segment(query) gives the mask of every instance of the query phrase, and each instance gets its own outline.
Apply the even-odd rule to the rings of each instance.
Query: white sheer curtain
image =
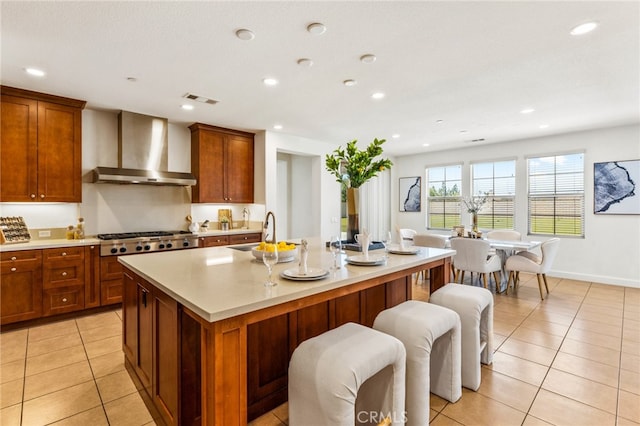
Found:
[[[391,230],[390,226],[391,208],[391,190],[390,192],[391,177],[390,172],[387,170],[380,173],[378,176],[371,179],[361,186],[359,191],[360,199],[360,207],[359,220],[360,230],[366,228],[375,241],[380,241],[383,233]]]

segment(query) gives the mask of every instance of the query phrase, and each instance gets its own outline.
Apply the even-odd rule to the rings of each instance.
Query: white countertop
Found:
[[[213,322],[344,286],[448,257],[455,254],[455,250],[428,248],[422,248],[417,255],[389,255],[386,265],[376,266],[355,266],[344,263],[345,256],[352,256],[360,253],[348,251],[341,255],[342,267],[335,272],[331,271],[328,277],[318,281],[292,281],[281,278],[278,274],[286,269],[298,267],[298,260],[287,263],[280,263],[274,267],[273,276],[278,285],[269,289],[263,285],[267,278],[267,270],[264,264],[256,260],[250,251],[241,251],[226,247],[205,248],[124,256],[117,258],[121,263],[209,322]],[[332,255],[319,238],[309,239],[308,267],[329,269],[333,262]],[[373,250],[370,255],[383,254],[382,250]]]
[[[0,252],[29,250],[42,249],[65,247],[83,246],[92,245],[100,245],[100,240],[96,238],[86,238],[79,240],[55,239],[46,239],[34,240],[23,243],[9,243],[0,245]]]

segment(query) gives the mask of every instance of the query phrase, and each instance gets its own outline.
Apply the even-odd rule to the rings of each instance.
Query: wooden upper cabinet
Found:
[[[81,147],[82,143],[81,112],[86,102],[2,86],[0,165],[0,201],[82,202],[82,180]]]
[[[197,180],[197,183],[192,192],[192,203],[253,203],[254,199],[254,135],[250,133],[226,129],[199,123],[196,123],[189,127],[192,133],[191,140],[191,169]]]

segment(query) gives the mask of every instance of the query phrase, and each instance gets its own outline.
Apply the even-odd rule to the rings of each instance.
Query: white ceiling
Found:
[[[640,122],[640,3],[603,1],[423,2],[326,2],[322,1],[276,2],[1,2],[1,78],[2,84],[86,100],[88,108],[129,111],[165,117],[175,123],[201,122],[250,131],[271,130],[276,122],[284,127],[280,132],[341,144],[356,138],[364,145],[376,137],[388,139],[384,152],[395,156],[465,146],[470,140],[482,138],[488,143]],[[215,105],[196,103],[193,112],[179,109],[187,92],[220,101]],[[568,35],[572,26],[596,19],[601,25],[593,32],[580,37]],[[318,37],[307,32],[307,25],[314,22],[326,24],[326,32]],[[252,41],[241,41],[234,32],[243,27],[256,33]],[[45,78],[33,78],[23,71],[28,66],[45,69]],[[275,88],[262,85],[263,77],[276,77],[280,83]],[[371,64],[361,63],[360,55],[374,53],[378,60]],[[296,64],[298,58],[312,58],[314,65],[307,69]],[[377,102],[369,96],[377,90],[387,95]],[[357,79],[356,87],[344,87],[344,79]],[[518,111],[530,107],[537,111],[525,115]]]

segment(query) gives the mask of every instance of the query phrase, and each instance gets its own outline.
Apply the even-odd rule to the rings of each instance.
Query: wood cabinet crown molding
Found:
[[[69,98],[60,96],[42,93],[29,90],[11,87],[2,85],[0,88],[0,92],[2,96],[13,96],[27,98],[35,100],[59,104],[76,108],[85,109],[86,101]]]
[[[215,132],[227,134],[234,135],[249,137],[253,138],[256,135],[253,133],[244,131],[225,128],[220,127],[202,123],[197,123],[197,122],[188,127],[193,132],[199,130],[213,131]]]

